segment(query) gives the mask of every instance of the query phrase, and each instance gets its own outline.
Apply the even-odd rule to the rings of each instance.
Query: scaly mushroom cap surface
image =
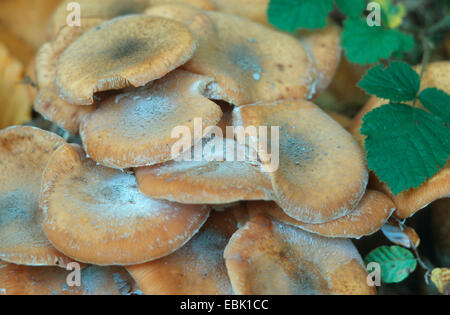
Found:
[[[144,15],[129,15],[110,20],[85,33],[71,44],[61,55],[58,62],[56,73],[56,82],[60,95],[68,102],[75,105],[89,105],[93,103],[93,95],[97,92],[119,89],[132,86],[139,87],[144,85],[151,81],[158,79],[187,62],[197,49],[197,42],[192,33],[186,26],[172,20]]]
[[[55,249],[48,240],[41,227],[41,217],[39,211],[39,198],[42,175],[53,152],[64,143],[63,139],[56,135],[33,127],[11,127],[0,132],[0,259],[18,264],[39,266],[40,265],[59,266],[64,267],[70,259]]]
[[[406,219],[425,207],[432,202],[450,195],[450,162],[448,162],[445,167],[419,187],[402,192],[398,195],[394,195],[386,184],[380,181],[375,175],[371,176],[371,186],[385,193],[391,197],[396,205],[396,209],[395,215],[402,219]],[[444,91],[450,95],[450,61],[431,62],[426,68],[421,83],[420,91],[430,88],[436,88]],[[373,96],[368,102],[358,115],[354,119],[349,129],[362,146],[364,146],[365,136],[360,133],[363,117],[372,110],[388,103],[388,101]],[[419,73],[421,69],[419,66],[414,69]]]
[[[246,204],[250,217],[260,214],[267,214],[279,221],[302,229],[312,233],[318,234],[323,236],[336,238],[340,237],[345,238],[360,238],[364,236],[370,235],[381,229],[387,221],[395,209],[395,206],[391,199],[384,194],[380,192],[372,190],[368,190],[361,201],[355,209],[345,216],[333,221],[321,224],[309,224],[300,222],[286,215],[280,207],[273,202],[265,202],[261,201],[255,202],[249,202]]]
[[[233,289],[236,294],[253,295],[277,294],[281,295],[304,294],[375,294],[375,289],[368,286],[366,282],[367,274],[360,255],[350,240],[324,238],[272,220],[268,216],[260,215],[253,218],[235,233],[226,247],[224,257]]]
[[[205,225],[195,237],[186,245],[171,255],[161,259],[141,265],[127,267],[127,269],[138,283],[139,287],[144,294],[153,295],[165,294],[170,295],[181,295],[185,294],[202,295],[228,295],[232,294],[231,284],[228,276],[223,256],[224,250],[234,232],[238,229],[238,223],[231,212],[213,212]]]
[[[81,27],[87,18],[99,18],[108,20],[119,16],[142,13],[149,5],[149,0],[102,0],[98,1],[86,0],[75,1],[80,5],[81,11]],[[54,38],[61,29],[67,25],[67,19],[70,12],[67,8],[69,3],[74,2],[71,0],[63,0],[54,12],[50,20],[49,30],[51,38]]]
[[[257,160],[251,161],[246,153],[248,148],[238,144],[235,140],[219,138],[217,137],[210,141],[211,147],[203,147],[205,152],[199,161],[194,159],[168,162],[164,164],[136,169],[136,175],[141,192],[150,197],[157,199],[163,199],[188,204],[224,204],[242,200],[271,200],[272,190],[271,182],[267,175],[263,172],[261,163]],[[214,143],[218,139],[218,145],[224,147],[223,151],[218,150],[213,152],[215,148]],[[241,160],[235,157],[237,152],[244,153],[245,160]],[[189,153],[189,157],[194,156],[194,146]],[[234,153],[232,158],[227,159],[227,153]]]
[[[79,146],[65,145],[55,153],[45,172],[42,185],[41,206],[44,216],[43,225],[45,233],[53,244],[64,253],[81,261],[98,265],[125,265],[138,264],[157,259],[170,254],[185,244],[203,225],[209,214],[208,206],[183,205],[150,199],[139,192],[135,176],[126,173],[96,165],[94,161],[87,159]]]
[[[195,118],[202,118],[203,126],[214,126],[220,121],[222,114],[219,106],[205,97],[203,95],[213,80],[206,77],[180,70],[176,70],[163,78],[143,87],[130,92],[112,97],[99,104],[100,108],[84,118],[80,127],[80,134],[86,151],[92,159],[103,165],[114,168],[128,168],[152,165],[172,160],[172,146],[180,140],[171,136],[175,127],[184,126],[189,129],[190,135],[194,135]],[[191,145],[194,144],[195,137],[191,137]]]
[[[70,288],[67,284],[67,278],[71,271],[53,267],[37,267],[21,266],[0,262],[0,295],[119,295],[129,293],[123,290],[123,286],[132,287],[133,281],[124,269],[120,267],[103,267],[91,266],[81,270],[81,287],[74,286]]]
[[[303,100],[270,102],[243,106],[235,109],[233,115],[234,126],[258,126],[279,127],[279,143],[275,143],[275,147],[279,147],[279,167],[275,169],[267,168],[267,164],[263,164],[269,172],[271,179],[276,201],[290,217],[305,223],[323,223],[335,220],[346,215],[357,206],[365,191],[368,179],[368,174],[362,150],[352,136],[335,121],[314,104]],[[261,136],[258,143],[269,149],[273,146],[270,133],[266,140]]]
[[[67,26],[63,28],[52,42],[45,43],[40,49],[37,55],[36,61],[37,83],[39,90],[36,98],[34,102],[34,109],[47,119],[53,122],[62,128],[69,131],[74,134],[78,134],[80,122],[83,117],[96,109],[96,105],[86,106],[79,106],[73,105],[61,98],[57,89],[55,81],[56,67],[60,56],[71,43],[88,30],[104,22],[102,19],[89,18],[85,18],[81,27],[73,27]]]
[[[211,93],[210,98],[223,100],[235,105],[243,105],[265,100],[276,100],[282,98],[307,98],[316,85],[317,75],[313,60],[298,40],[288,34],[279,32],[244,18],[216,12],[206,12],[179,5],[173,5],[162,8],[157,7],[147,10],[147,14],[158,15],[173,19],[186,24],[197,36],[199,43],[199,47],[193,58],[183,66],[184,69],[197,73],[214,77],[217,81],[217,88]]]
[[[249,0],[245,1],[237,0],[209,0],[214,4],[215,10],[221,12],[244,17],[253,21],[256,22],[267,25],[270,25],[267,18],[267,13],[269,2],[269,0]]]

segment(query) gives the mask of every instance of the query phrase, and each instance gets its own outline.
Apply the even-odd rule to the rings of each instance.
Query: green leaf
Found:
[[[340,10],[345,14],[350,17],[356,18],[359,17],[366,8],[366,4],[364,0],[336,0],[336,3]]]
[[[405,6],[402,3],[394,4],[392,0],[376,0],[380,5],[383,13],[384,15],[384,22],[390,29],[396,28],[402,24],[403,20],[403,19],[406,15],[407,11]]]
[[[446,124],[450,126],[450,95],[443,91],[435,88],[430,88],[421,92],[420,97],[419,95],[420,100],[424,107],[434,114],[438,116],[443,119]]]
[[[358,86],[370,94],[375,95],[380,98],[388,99],[394,102],[409,101],[414,99],[419,91],[420,87],[420,77],[408,64],[401,62],[393,62],[383,70],[383,65],[379,65],[370,69],[363,79],[359,82]]]
[[[367,114],[363,119],[363,125],[360,132],[367,136],[365,143],[369,168],[374,171],[380,180],[388,184],[392,192],[396,195],[405,190],[418,187],[429,178],[436,174],[445,164],[450,154],[450,129],[446,127],[441,119],[423,110],[403,104],[388,104],[375,109]]]
[[[373,262],[380,264],[381,272],[381,281],[385,283],[397,283],[402,281],[408,277],[417,267],[417,262],[413,254],[408,250],[399,246],[382,246],[373,250],[365,257],[364,261],[366,265]]]
[[[312,29],[323,28],[326,24],[326,19],[329,13],[333,8],[333,0],[271,0],[268,9],[268,16],[269,22],[278,28],[285,31],[294,32],[298,29],[303,28]]]
[[[379,26],[370,27],[365,20],[355,19],[348,18],[344,23],[344,30],[342,34],[342,43],[347,57],[350,61],[364,65],[365,64],[372,64],[377,62],[381,59],[387,59],[395,52],[405,52],[411,50],[414,46],[414,40],[412,36],[395,30],[389,30]]]

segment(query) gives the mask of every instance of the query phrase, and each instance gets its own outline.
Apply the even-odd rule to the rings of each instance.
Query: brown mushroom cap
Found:
[[[60,250],[67,255],[83,262],[99,265],[125,265],[138,264],[157,259],[170,254],[185,244],[203,225],[209,214],[208,206],[183,205],[150,199],[139,192],[135,176],[97,165],[94,161],[87,159],[80,146],[65,145],[54,154],[44,174],[42,183],[41,206],[44,215],[43,228],[50,241]]]
[[[64,266],[72,260],[56,250],[47,239],[41,227],[41,217],[39,211],[39,195],[42,175],[53,152],[64,143],[63,139],[56,135],[33,127],[11,127],[0,132],[0,259],[17,264],[40,266]]]
[[[228,295],[232,294],[231,284],[228,276],[223,256],[224,250],[230,238],[237,229],[237,222],[231,212],[213,212],[205,225],[195,237],[186,245],[171,255],[158,260],[141,265],[127,267],[127,269],[132,275],[137,282],[142,292],[149,295],[161,294],[178,295],[188,294],[213,295],[217,294],[224,295]]]
[[[182,67],[187,70],[214,77],[217,81],[218,88],[209,96],[214,99],[224,100],[235,105],[243,105],[260,101],[294,97],[307,98],[313,89],[317,76],[312,58],[298,40],[288,34],[276,31],[244,18],[216,12],[206,12],[179,5],[156,7],[146,10],[147,14],[163,16],[184,23],[196,34],[199,41],[199,48],[192,59]]]
[[[224,255],[229,276],[235,293],[247,295],[276,294],[371,294],[375,293],[375,289],[368,286],[366,282],[367,274],[360,255],[350,240],[324,238],[272,220],[268,216],[260,215],[254,217],[234,234],[226,248]]]
[[[129,292],[122,292],[121,286],[125,282],[130,288],[133,283],[133,281],[124,269],[119,267],[100,267],[92,266],[81,270],[81,287],[69,287],[66,281],[71,271],[67,271],[60,268],[50,267],[35,267],[21,266],[0,262],[0,295],[117,295],[126,294]]]
[[[252,162],[248,160],[241,161],[234,157],[228,161],[226,155],[229,150],[246,152],[248,148],[238,144],[235,140],[220,138],[224,145],[224,150],[220,152],[206,152],[200,161],[172,161],[159,165],[136,169],[136,175],[141,192],[150,197],[188,204],[224,204],[242,200],[272,200],[272,188],[270,180],[263,171],[260,162],[256,161]],[[188,154],[193,155],[194,148]]]
[[[256,22],[267,25],[270,25],[267,19],[267,12],[268,8],[269,0],[249,0],[245,1],[239,0],[210,0],[214,5],[215,9],[220,12],[227,13],[232,15],[236,15],[244,17]]]
[[[185,26],[172,20],[144,15],[129,15],[108,21],[85,33],[69,46],[61,55],[58,62],[56,73],[56,82],[60,95],[68,102],[75,105],[89,105],[94,102],[93,95],[97,92],[115,90],[131,86],[138,87],[160,78],[188,61],[197,49],[197,43],[191,31]]]
[[[397,209],[395,215],[402,219],[406,219],[436,200],[446,197],[450,195],[450,160],[444,168],[417,188],[402,192],[398,195],[394,195],[386,184],[380,181],[375,175],[371,176],[371,181],[370,186],[385,193],[393,199]],[[433,88],[441,89],[450,95],[450,61],[431,62],[426,68],[421,83],[421,91],[428,88]],[[376,108],[388,103],[388,101],[376,97],[372,97],[358,115],[354,119],[349,129],[362,146],[364,146],[365,136],[360,133],[363,117],[369,112]],[[419,66],[415,68],[416,72],[420,72],[421,68]]]
[[[195,118],[202,118],[203,126],[214,126],[220,121],[222,114],[220,107],[203,96],[208,87],[213,81],[212,79],[180,70],[176,70],[163,78],[139,89],[110,98],[101,103],[99,109],[85,117],[80,128],[80,132],[84,147],[91,158],[103,165],[114,168],[126,168],[146,166],[164,162],[172,159],[172,145],[180,140],[172,137],[172,132],[175,127],[182,126],[188,127],[192,135],[194,135]],[[193,136],[191,140],[191,146],[195,140]]]
[[[85,0],[77,0],[76,2],[81,6],[81,26],[83,26],[86,18],[99,18],[107,20],[124,15],[142,13],[149,5],[149,0],[103,0],[99,1]],[[49,29],[51,38],[54,38],[63,27],[67,25],[67,19],[69,12],[67,9],[68,4],[73,0],[63,0],[51,16]]]
[[[96,105],[86,106],[77,106],[69,103],[60,97],[55,82],[55,78],[57,63],[61,54],[66,50],[68,46],[84,33],[90,29],[105,21],[101,19],[89,18],[85,18],[81,27],[73,27],[67,26],[62,28],[54,40],[43,45],[40,49],[37,55],[36,62],[37,82],[39,89],[38,94],[34,102],[34,109],[47,119],[53,122],[62,128],[69,131],[74,134],[78,134],[80,122],[83,117],[96,109]]]
[[[307,223],[323,223],[335,220],[346,215],[357,206],[365,191],[368,179],[368,174],[362,150],[354,139],[335,121],[314,104],[303,100],[291,100],[272,103],[263,103],[243,106],[235,109],[233,114],[234,126],[280,126],[279,153],[279,168],[269,173],[277,202],[289,216],[299,221]],[[273,147],[269,135],[269,139],[259,138],[260,143],[267,143],[266,148]]]
[[[282,209],[273,202],[249,202],[246,204],[250,217],[260,214],[267,214],[279,221],[300,228],[309,232],[328,237],[356,238],[360,238],[364,236],[370,235],[381,229],[387,221],[395,209],[395,206],[390,198],[380,192],[372,190],[368,190],[358,206],[345,216],[333,221],[321,224],[309,224],[300,222],[286,215]]]

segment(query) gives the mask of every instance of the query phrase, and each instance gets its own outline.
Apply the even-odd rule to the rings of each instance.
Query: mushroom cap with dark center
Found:
[[[42,175],[53,153],[66,142],[55,134],[31,127],[11,127],[0,132],[0,259],[17,264],[40,266],[59,266],[63,267],[72,260],[56,250],[48,240],[43,231],[41,225],[42,218],[39,211],[39,199]]]
[[[133,175],[98,165],[93,161],[86,158],[85,154],[79,146],[65,145],[55,153],[44,174],[42,183],[41,206],[44,218],[43,223],[44,231],[54,246],[71,257],[83,262],[99,265],[124,265],[139,264],[167,256],[185,244],[201,227],[208,217],[210,209],[206,206],[194,205],[190,206],[150,199],[139,192],[136,180]]]
[[[138,87],[160,78],[188,61],[197,49],[197,42],[192,33],[186,26],[172,20],[144,15],[130,15],[113,19],[98,26],[85,33],[69,46],[59,58],[56,73],[56,82],[60,95],[71,104],[80,105],[89,105],[94,102],[93,95],[97,92],[120,89],[131,86]]]

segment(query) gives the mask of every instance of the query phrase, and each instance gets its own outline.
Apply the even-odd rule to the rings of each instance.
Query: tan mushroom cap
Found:
[[[313,58],[318,78],[315,83],[314,90],[311,91],[311,99],[317,96],[329,86],[336,72],[340,62],[342,50],[341,41],[341,28],[335,25],[330,25],[322,30],[318,30],[306,32],[302,32],[298,34],[300,41]]]
[[[11,127],[0,132],[0,259],[6,261],[18,264],[38,266],[59,266],[63,267],[71,260],[53,247],[43,232],[41,225],[41,216],[39,210],[39,197],[42,174],[53,152],[64,143],[63,139],[56,135],[33,127]]]
[[[77,0],[76,2],[80,5],[81,11],[81,26],[84,23],[86,18],[99,18],[107,20],[124,15],[142,13],[149,5],[149,0],[103,0],[99,1],[85,0]],[[66,10],[69,3],[74,2],[71,0],[63,0],[54,12],[50,20],[49,30],[51,38],[54,38],[63,27],[67,25],[67,21],[68,15],[71,11]]]
[[[124,269],[120,267],[100,267],[92,266],[81,270],[81,287],[69,287],[66,282],[67,278],[71,272],[60,268],[50,267],[37,267],[21,266],[0,262],[0,295],[119,295],[129,293],[120,286],[132,286],[133,281]]]
[[[170,254],[185,244],[203,225],[209,214],[208,206],[184,205],[150,199],[139,192],[136,180],[133,175],[96,165],[94,161],[87,159],[79,146],[65,145],[55,153],[44,174],[41,195],[41,207],[44,215],[43,226],[45,233],[56,248],[80,261],[100,265],[125,265],[138,264],[157,259]]]
[[[269,0],[248,0],[244,1],[240,0],[210,0],[214,5],[215,9],[220,12],[241,16],[262,24],[270,25],[267,18],[267,12],[268,8]]]
[[[213,80],[206,77],[180,70],[176,70],[163,78],[139,89],[112,97],[100,103],[100,108],[83,119],[80,129],[81,138],[86,151],[92,159],[103,165],[118,169],[152,165],[172,160],[172,146],[181,139],[171,136],[175,127],[183,126],[189,129],[191,137],[191,146],[195,142],[194,128],[197,118],[201,118],[203,126],[214,126],[220,121],[222,114],[219,106],[203,96]]]
[[[379,180],[375,175],[371,176],[371,182],[370,186],[385,193],[391,197],[396,205],[396,209],[395,215],[400,218],[405,219],[422,209],[432,202],[450,195],[450,162],[448,162],[445,167],[419,187],[405,191],[395,196],[387,185]],[[421,91],[428,88],[434,88],[441,89],[450,95],[450,61],[431,62],[426,68],[421,82]],[[364,146],[365,136],[360,133],[360,129],[362,125],[362,120],[365,115],[372,110],[388,103],[388,101],[378,98],[372,97],[358,115],[354,119],[349,129],[362,146]],[[416,71],[420,72],[421,68],[416,66]]]
[[[186,245],[171,255],[161,259],[141,265],[127,267],[127,269],[132,275],[137,282],[141,290],[144,294],[153,295],[165,294],[170,295],[228,295],[232,294],[231,284],[228,276],[223,255],[226,245],[233,234],[238,228],[238,223],[231,212],[213,212],[205,225],[195,237]]]
[[[288,34],[276,31],[244,18],[216,12],[207,12],[179,5],[173,5],[160,8],[156,7],[146,11],[147,14],[158,15],[176,20],[186,24],[198,36],[199,48],[192,59],[182,67],[185,69],[197,73],[214,77],[217,81],[218,88],[211,92],[210,98],[224,100],[235,105],[243,105],[265,100],[276,100],[282,98],[307,98],[313,89],[317,76],[312,58],[298,40]]]
[[[196,8],[209,11],[214,11],[215,7],[211,1],[212,0],[148,0],[151,7],[153,6],[169,4],[183,4],[195,7]]]
[[[193,159],[177,161],[171,161],[161,165],[156,165],[149,167],[139,168],[135,171],[141,192],[150,197],[188,204],[224,204],[242,200],[272,200],[272,186],[267,174],[263,173],[262,166],[258,160],[252,161],[248,158],[241,160],[235,157],[227,159],[227,152],[247,152],[248,148],[238,144],[235,140],[218,138],[211,141],[219,140],[223,145],[224,149],[220,152],[212,152],[214,147],[207,149],[203,146],[205,152],[202,158],[198,160]],[[194,148],[188,154],[190,158],[194,153]]]
[[[360,255],[350,240],[326,238],[306,232],[291,226],[271,220],[268,216],[260,215],[254,217],[234,234],[226,248],[224,256],[234,292],[238,294],[251,295],[280,294],[284,295],[301,294],[372,294],[376,292],[374,288],[368,286],[366,282],[367,274]]]
[[[84,33],[90,29],[105,21],[101,19],[89,18],[85,18],[81,27],[73,27],[67,26],[63,28],[52,42],[45,43],[40,49],[37,55],[36,62],[37,82],[39,89],[38,94],[34,102],[34,109],[47,119],[53,122],[62,128],[69,131],[74,134],[78,134],[80,122],[83,117],[96,109],[96,105],[86,106],[77,106],[69,103],[60,97],[55,82],[55,78],[57,63],[61,54],[66,50],[68,46]]]
[[[336,238],[340,237],[345,238],[360,238],[364,236],[370,235],[380,230],[387,221],[395,209],[395,206],[390,198],[380,192],[372,190],[368,190],[358,206],[348,214],[343,217],[333,221],[321,224],[309,224],[300,222],[286,215],[282,209],[273,202],[249,202],[246,204],[250,217],[260,214],[267,214],[279,221],[302,229],[312,233],[318,234],[323,236]]]
[[[274,143],[279,149],[279,167],[274,170],[266,167],[269,172],[271,179],[276,201],[290,217],[305,223],[323,223],[335,220],[346,215],[357,206],[365,191],[368,179],[368,174],[362,150],[354,139],[335,121],[314,104],[303,100],[293,100],[242,106],[235,109],[233,115],[233,122],[235,126],[279,126],[280,130],[279,144]],[[273,146],[270,135],[267,140],[260,136],[259,142],[269,148]]]
[[[58,62],[56,73],[56,82],[60,95],[68,102],[75,105],[89,105],[94,102],[93,93],[104,91],[115,90],[131,86],[139,87],[162,77],[171,71],[187,62],[197,49],[197,42],[192,33],[186,26],[172,20],[144,15],[130,15],[110,20],[85,33],[69,46],[61,55]]]

